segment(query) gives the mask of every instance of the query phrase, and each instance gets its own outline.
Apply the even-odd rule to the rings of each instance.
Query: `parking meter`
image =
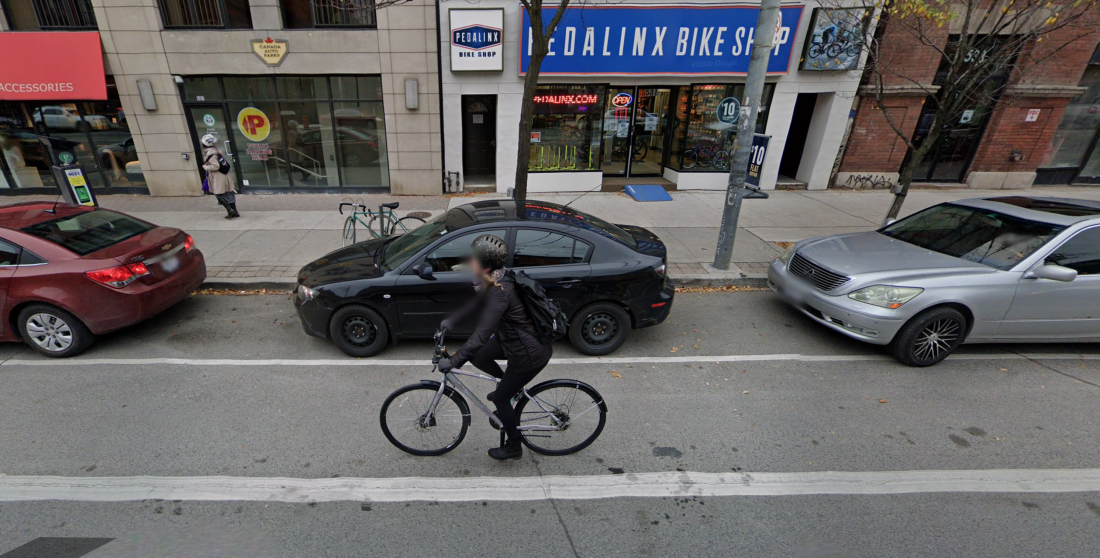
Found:
[[[78,163],[55,165],[51,167],[54,177],[58,184],[65,201],[70,204],[98,207],[98,202],[91,188],[82,164]]]

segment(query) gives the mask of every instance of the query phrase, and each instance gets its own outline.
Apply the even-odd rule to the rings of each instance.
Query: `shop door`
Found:
[[[496,96],[492,95],[463,95],[462,99],[463,113],[463,171],[465,177],[495,177]]]
[[[962,112],[960,117],[955,121],[945,124],[939,138],[924,162],[915,171],[914,180],[934,182],[961,182],[966,175],[972,159],[980,143],[986,120],[992,110],[992,106],[976,104]],[[926,103],[914,135],[914,143],[920,143],[929,133],[934,110],[932,101]]]
[[[631,177],[636,176],[659,176],[663,173],[664,155],[670,123],[669,113],[671,92],[670,88],[629,87],[612,87],[607,89],[602,137],[602,168],[605,176]]]
[[[201,106],[192,106],[188,108],[193,129],[193,140],[197,154],[196,163],[201,170],[204,162],[203,157],[203,148],[200,143],[201,138],[208,133],[214,135],[218,141],[216,145],[224,154],[233,168],[234,179],[240,191],[240,181],[239,166],[236,149],[228,132],[228,126],[224,108],[220,105],[205,105]]]

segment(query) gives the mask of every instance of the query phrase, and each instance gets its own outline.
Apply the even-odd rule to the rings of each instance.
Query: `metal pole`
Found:
[[[780,0],[762,0],[752,49],[742,105],[727,187],[727,193],[713,265],[718,270],[729,270],[741,205],[745,194],[745,181],[757,119],[764,88],[768,64],[774,43],[780,7]]]

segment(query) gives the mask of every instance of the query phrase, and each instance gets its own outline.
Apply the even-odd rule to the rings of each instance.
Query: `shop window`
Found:
[[[164,28],[215,28],[252,29],[251,15],[248,0],[159,0]]]
[[[382,101],[382,91],[381,78],[374,76],[339,76],[331,78],[332,84],[332,99],[355,99],[373,101]]]
[[[320,99],[329,99],[327,79],[323,77],[278,77],[276,80],[276,91],[279,99],[303,100]]]
[[[97,23],[89,0],[2,0],[10,27],[13,31],[20,31],[97,29]]]
[[[206,102],[223,100],[225,97],[222,90],[221,80],[216,77],[186,77],[184,84],[184,97],[185,101],[189,101]]]
[[[684,172],[729,172],[729,164],[732,157],[738,125],[719,121],[718,109],[724,99],[733,97],[740,101],[744,94],[744,84],[706,84],[680,88],[675,109],[676,121],[668,167]],[[766,84],[756,127],[756,133],[763,133],[766,128],[768,112],[775,88],[774,84]]]
[[[602,103],[605,87],[593,85],[539,85],[536,90],[530,142],[529,172],[595,171],[600,169],[599,155],[601,134],[603,128]]]
[[[0,103],[0,152],[2,159],[0,166],[0,188],[57,188],[50,169],[66,154],[83,164],[90,183],[93,187],[145,187],[146,184],[134,139],[131,135],[125,112],[121,105],[113,79],[108,75],[107,82],[108,101],[70,101],[27,103],[10,102]]]
[[[339,2],[335,2],[324,0],[282,0],[282,6],[285,28],[363,27],[372,28],[376,26],[376,14],[373,0],[346,0]]]
[[[268,77],[225,77],[224,82],[225,98],[231,100],[273,100],[278,98],[276,91],[274,78]]]
[[[1072,182],[1093,183],[1100,182],[1100,150],[1096,146],[1100,138],[1100,47],[1097,47],[1093,60],[1086,69],[1079,84],[1085,91],[1071,100],[1065,111],[1060,124],[1040,165],[1038,183],[1067,183]]]

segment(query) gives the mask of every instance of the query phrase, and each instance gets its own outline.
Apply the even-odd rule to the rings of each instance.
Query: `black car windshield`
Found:
[[[887,226],[878,231],[885,235],[926,249],[982,264],[1001,270],[1008,270],[1030,255],[1063,230],[1063,226],[1028,220],[994,211],[952,204],[942,204],[925,210]]]
[[[439,237],[449,232],[446,222],[447,213],[445,212],[427,223],[393,240],[385,245],[380,264],[387,269],[395,269],[417,253],[423,248]]]
[[[47,221],[40,222],[23,228],[23,231],[59,245],[81,256],[104,249],[151,230],[153,226],[123,214],[108,210],[98,209],[93,211],[82,212]]]

